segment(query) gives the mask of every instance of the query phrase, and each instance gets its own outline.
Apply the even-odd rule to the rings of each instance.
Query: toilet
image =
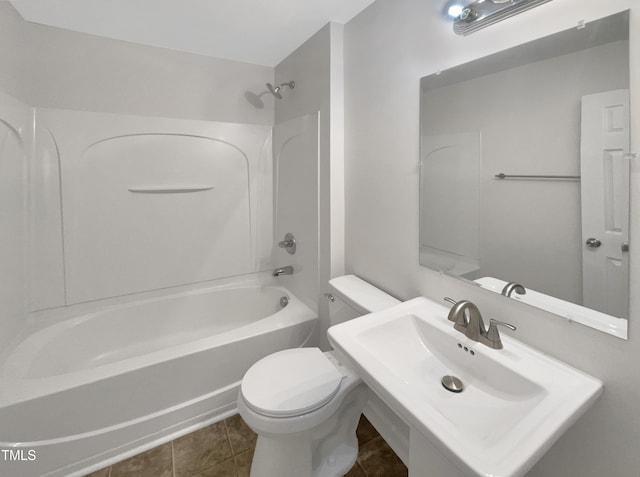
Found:
[[[332,351],[323,352],[318,348],[294,348],[274,353],[256,362],[244,376],[238,398],[238,411],[247,424],[258,436],[250,473],[250,477],[341,477],[352,467],[356,459],[358,448],[356,430],[361,413],[368,400],[369,390],[359,377],[341,363]],[[333,279],[328,283],[331,293],[330,324],[334,325],[356,317],[394,305],[399,301],[355,276],[349,275]]]

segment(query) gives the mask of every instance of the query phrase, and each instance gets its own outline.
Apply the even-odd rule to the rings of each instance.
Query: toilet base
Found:
[[[274,437],[266,436],[259,436],[257,440],[251,467],[250,477],[260,477],[293,476],[312,477],[312,457],[310,436],[293,434],[285,437],[281,436]]]
[[[286,434],[259,433],[252,463],[250,477],[281,477],[285,476],[306,477],[343,477],[356,461],[358,446],[356,430],[361,413],[368,399],[369,391],[365,384],[360,383],[346,395],[340,408],[324,422],[311,430]]]

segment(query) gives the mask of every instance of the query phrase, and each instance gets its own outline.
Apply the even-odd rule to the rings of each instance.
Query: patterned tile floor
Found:
[[[85,477],[249,477],[250,467],[256,440],[256,436],[241,419],[238,414],[227,419],[125,460],[91,474]],[[356,464],[345,477],[404,477],[408,475],[407,469],[366,418],[362,415],[357,431],[359,446],[359,453]]]

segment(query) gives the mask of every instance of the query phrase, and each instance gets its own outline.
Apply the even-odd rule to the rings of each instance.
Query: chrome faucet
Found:
[[[501,292],[501,294],[509,298],[514,291],[518,294],[523,296],[526,292],[525,288],[521,285],[515,282],[508,282],[504,287]]]
[[[503,346],[497,326],[504,326],[515,332],[516,327],[508,323],[500,321],[494,319],[490,319],[490,325],[487,331],[480,312],[477,306],[468,300],[463,300],[456,302],[448,297],[444,299],[454,305],[448,315],[448,320],[454,322],[454,328],[464,334],[468,338],[473,341],[479,342],[493,349],[502,349]]]
[[[281,275],[289,275],[293,274],[293,267],[291,266],[285,266],[276,269],[272,272],[273,277],[278,277]]]

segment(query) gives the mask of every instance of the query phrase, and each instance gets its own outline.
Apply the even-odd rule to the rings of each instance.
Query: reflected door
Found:
[[[583,275],[583,305],[619,317],[628,317],[628,254],[625,247],[628,242],[629,202],[629,165],[626,155],[629,151],[629,91],[624,89],[583,96],[582,101],[581,146],[581,180]]]

